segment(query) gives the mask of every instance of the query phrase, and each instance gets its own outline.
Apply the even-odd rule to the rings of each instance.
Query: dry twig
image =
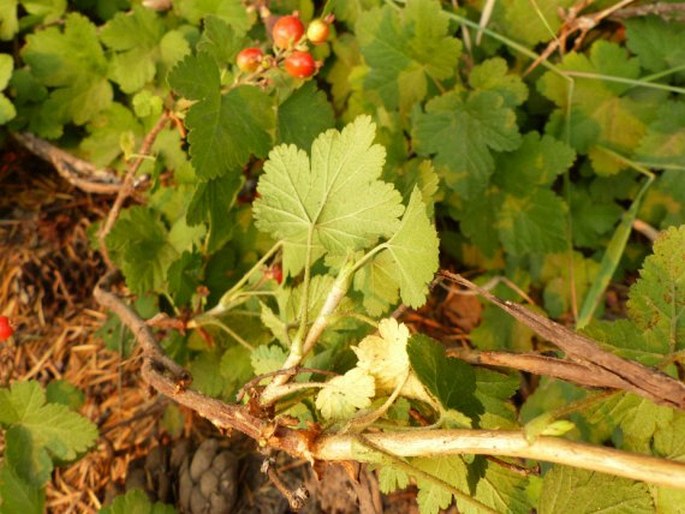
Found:
[[[601,349],[595,341],[571,330],[529,310],[518,304],[502,300],[457,274],[444,271],[441,274],[448,279],[471,290],[476,291],[482,296],[508,313],[562,350],[571,359],[588,368],[589,372],[604,377],[612,376],[617,388],[634,393],[663,405],[673,408],[685,409],[685,385],[659,371],[646,367],[639,363],[625,359]]]
[[[12,137],[33,154],[51,163],[61,176],[71,184],[80,189],[89,193],[114,195],[121,189],[121,180],[111,171],[97,168],[89,162],[80,159],[54,146],[47,141],[27,132],[22,133],[13,133]]]
[[[135,176],[140,167],[150,152],[153,144],[158,135],[168,122],[170,118],[168,113],[164,112],[157,122],[145,137],[137,154],[137,158],[131,162],[126,175],[117,193],[117,196],[111,208],[107,217],[104,221],[98,234],[98,239],[101,253],[103,258],[109,267],[113,268],[105,242],[105,238],[112,228],[117,219],[125,201],[133,194],[136,189]]]

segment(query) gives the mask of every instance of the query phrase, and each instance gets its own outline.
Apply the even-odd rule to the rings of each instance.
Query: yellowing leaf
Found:
[[[393,318],[383,319],[379,324],[379,335],[370,335],[363,339],[357,347],[352,347],[358,358],[357,367],[365,371],[375,379],[376,388],[379,392],[390,393],[400,386],[402,396],[418,399],[434,404],[434,400],[429,395],[411,369],[407,349],[407,344],[409,337],[409,331],[407,327]]]
[[[357,410],[365,408],[371,405],[371,400],[375,393],[374,378],[365,371],[359,368],[353,368],[343,375],[334,378],[327,382],[317,396],[316,405],[325,419],[345,419],[353,415]]]

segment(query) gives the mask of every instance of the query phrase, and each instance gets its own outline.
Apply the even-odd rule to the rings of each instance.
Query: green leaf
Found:
[[[320,135],[312,144],[311,160],[305,152],[293,146],[280,145],[271,151],[258,187],[260,197],[252,204],[257,228],[287,243],[284,252],[284,272],[297,273],[304,263],[303,253],[307,247],[323,249],[341,256],[355,250],[366,248],[383,236],[390,237],[400,227],[398,218],[403,210],[399,193],[390,185],[379,180],[385,155],[383,147],[372,144],[376,128],[368,116],[361,116],[341,132],[330,130]]]
[[[30,23],[31,25],[39,23],[46,25],[53,23],[62,17],[67,7],[67,0],[21,0],[21,3],[26,12],[30,15],[21,20],[23,28]]]
[[[636,151],[637,158],[653,167],[660,167],[660,165],[676,165],[685,166],[685,127],[682,122],[685,117],[685,102],[666,101],[658,109],[656,117],[649,125],[645,135]]]
[[[475,499],[497,512],[504,512],[512,514],[527,514],[531,512],[532,505],[526,490],[529,481],[526,477],[498,465],[477,457],[477,459],[469,470],[470,474],[469,479],[474,473],[474,469],[481,466],[485,467],[484,473],[481,469],[477,469],[479,478],[475,488]],[[459,511],[465,514],[478,514],[483,511],[466,502],[460,502],[457,498],[457,504]]]
[[[215,101],[220,98],[220,71],[213,57],[208,52],[201,52],[196,55],[188,55],[179,63],[173,68],[168,77],[168,82],[175,92],[185,97],[190,100],[210,100]]]
[[[532,4],[527,0],[509,0],[505,2],[496,2],[492,17],[491,29],[501,34],[507,35],[516,41],[532,48],[538,43],[550,41],[559,30],[563,21],[559,15],[560,9],[566,9],[575,4],[575,0],[549,0]]]
[[[485,410],[480,419],[480,427],[487,429],[508,429],[519,428],[516,410],[511,399],[520,387],[520,378],[518,374],[505,374],[486,369],[479,368],[475,369],[476,377],[476,389],[475,396],[482,404]]]
[[[155,212],[145,207],[135,206],[123,212],[106,239],[107,245],[111,253],[111,258],[122,270],[126,278],[127,284],[134,294],[142,294],[154,290],[158,291],[163,289],[169,266],[179,257],[178,253],[168,241],[168,232]]]
[[[509,193],[522,196],[526,195],[535,187],[550,187],[557,177],[569,169],[575,160],[575,152],[566,144],[548,135],[541,136],[536,132],[529,132],[523,136],[520,146],[512,152],[499,155],[495,162],[497,170],[494,176],[494,183]]]
[[[190,364],[189,369],[193,379],[193,386],[201,392],[209,396],[217,398],[222,395],[227,387],[227,381],[222,374],[220,369],[221,363],[220,357],[216,351],[206,351],[200,353]]]
[[[189,225],[195,225],[203,223],[207,223],[209,227],[207,246],[211,253],[222,246],[230,236],[233,228],[233,223],[229,215],[233,208],[238,193],[243,183],[242,175],[237,171],[232,171],[223,176],[198,183],[189,204],[186,215],[186,220]]]
[[[224,397],[227,398],[235,397],[235,393],[253,376],[253,373],[250,361],[252,351],[241,345],[234,345],[226,350],[221,357],[220,368],[221,375],[226,379],[226,383],[228,390],[224,392]]]
[[[578,298],[584,298],[595,280],[599,269],[599,263],[592,259],[586,259],[578,252],[564,253],[546,254],[542,258],[542,266],[538,275],[535,280],[545,284],[543,292],[544,308],[548,316],[552,318],[559,318],[572,311],[573,294]],[[532,335],[529,331],[528,344]],[[529,345],[524,350],[532,350]],[[573,292],[569,284],[573,283]],[[575,227],[575,217],[573,221]]]
[[[279,370],[282,366],[286,359],[287,354],[283,348],[277,345],[261,345],[252,352],[250,357],[253,370],[256,376]]]
[[[654,513],[654,506],[646,485],[623,478],[610,476],[590,471],[555,465],[553,469],[545,475],[538,512],[542,514],[554,514],[564,512],[584,513],[595,512],[612,513],[650,514]]]
[[[657,405],[650,401],[630,393],[624,393],[610,398],[599,404],[587,409],[584,413],[590,423],[603,427],[609,434],[617,427],[621,429],[622,436],[621,447],[630,451],[649,453],[654,435],[658,430],[668,426],[673,422],[674,410]]]
[[[14,66],[13,58],[10,54],[0,53],[0,91],[4,90],[7,86],[10,80]]]
[[[65,380],[61,379],[51,381],[46,387],[46,399],[48,403],[58,403],[66,406],[74,410],[80,409],[84,402],[85,396],[82,390]]]
[[[574,188],[570,198],[570,205],[574,245],[581,247],[596,248],[611,234],[623,211],[614,201],[603,201],[581,188]],[[583,294],[577,296],[582,299]]]
[[[264,303],[261,303],[261,311],[260,318],[265,327],[267,327],[278,341],[284,345],[289,344],[290,340],[288,334],[287,324],[273,312],[273,310]]]
[[[470,339],[479,350],[504,350],[524,352],[533,350],[532,339],[534,335],[533,331],[494,305],[487,304],[482,311],[480,324],[470,333]]]
[[[353,368],[343,375],[335,377],[327,382],[316,397],[316,407],[320,410],[323,417],[328,420],[335,419],[345,419],[354,415],[357,410],[369,407],[375,392],[374,378],[365,371],[358,368]]]
[[[310,148],[313,141],[319,134],[334,126],[334,115],[333,110],[324,93],[317,89],[314,81],[309,81],[290,95],[278,108],[278,142],[282,143],[291,144],[304,149]]]
[[[468,470],[461,456],[449,456],[423,457],[412,460],[411,464],[417,468],[461,490],[468,490],[467,476]],[[417,500],[421,514],[436,514],[449,506],[453,498],[453,493],[437,484],[422,477],[417,477],[416,481],[419,488]]]
[[[271,135],[274,125],[274,116],[271,98],[257,88],[250,86],[240,86],[232,89],[225,95],[220,94],[217,69],[214,85],[216,89],[203,100],[193,105],[187,114],[186,123],[189,129],[188,139],[190,144],[191,161],[199,177],[209,179],[221,176],[232,170],[241,168],[251,156],[265,157],[271,145]],[[201,54],[195,59],[207,61],[206,65],[216,67],[211,57]]]
[[[655,242],[652,255],[645,259],[640,275],[640,279],[631,287],[628,305],[629,314],[638,328],[644,332],[653,334],[656,338],[667,341],[671,352],[685,349],[685,260],[682,255],[685,247],[685,225],[678,228],[672,227],[662,233],[659,239]]]
[[[411,337],[407,349],[412,368],[420,380],[426,387],[440,402],[445,409],[454,409],[469,416],[477,426],[481,414],[484,412],[483,406],[474,395],[476,388],[476,376],[472,367],[463,361],[446,357],[444,347],[429,337],[418,334]]]
[[[648,366],[658,366],[670,350],[668,341],[651,333],[646,333],[631,321],[626,319],[619,319],[611,322],[598,320],[593,320],[590,325],[583,329],[583,332],[609,350],[625,358],[638,361]]]
[[[473,67],[469,75],[469,82],[472,87],[477,90],[494,91],[501,95],[505,100],[504,104],[508,107],[514,107],[522,104],[528,97],[528,88],[519,75],[512,73],[508,73],[507,62],[498,56],[484,61]]]
[[[316,275],[311,278],[307,300],[307,317],[310,321],[316,316],[323,306],[335,280],[331,275]],[[301,312],[303,296],[303,284],[299,284],[287,294],[279,296],[279,308],[283,321],[287,324],[291,324],[296,322]]]
[[[233,62],[237,54],[242,48],[244,44],[244,36],[242,32],[237,31],[225,21],[213,15],[205,17],[203,34],[197,45],[198,52],[207,53],[213,57],[219,65],[226,65]]]
[[[41,84],[53,88],[47,100],[42,104],[35,120],[31,119],[31,129],[47,137],[57,137],[61,134],[63,124],[70,122],[80,125],[85,124],[101,111],[107,109],[112,101],[112,88],[106,77],[107,71],[107,61],[98,39],[95,26],[85,17],[76,13],[67,15],[63,28],[51,27],[28,35],[26,44],[21,53],[24,60],[30,66],[31,72]]]
[[[385,494],[387,494],[406,488],[409,484],[409,480],[410,478],[405,471],[401,470],[390,465],[383,465],[378,472],[378,479],[380,491]]]
[[[212,15],[221,19],[237,31],[241,33],[247,32],[253,23],[255,13],[249,14],[241,0],[179,0],[174,2],[174,8],[193,25],[200,25],[201,20]]]
[[[183,306],[188,304],[200,284],[203,268],[203,261],[200,253],[184,251],[178,260],[174,261],[169,267],[167,273],[168,290],[176,306]]]
[[[630,18],[625,20],[627,43],[628,49],[637,56],[642,67],[653,72],[679,68],[685,65],[685,24],[674,20],[667,21],[656,16]]]
[[[389,269],[387,260],[377,257],[363,267],[354,275],[353,284],[355,290],[360,292],[363,296],[363,306],[369,316],[378,317],[385,313],[391,306],[397,303],[399,299],[397,278],[392,272],[392,265]]]
[[[406,305],[416,308],[424,304],[427,295],[429,286],[439,265],[438,258],[438,250],[439,242],[435,228],[427,216],[421,193],[418,188],[415,188],[397,231],[385,245],[385,250],[376,257],[376,264],[384,269],[385,273],[392,278],[399,288],[402,300]]]
[[[515,256],[520,256],[532,253],[558,252],[564,250],[567,246],[566,227],[566,205],[560,197],[550,190],[537,188],[524,197],[506,195],[501,209],[498,215],[498,229],[501,241],[506,251]]]
[[[514,111],[506,105],[503,96],[493,91],[482,91],[472,92],[467,96],[456,91],[451,91],[429,101],[426,105],[425,112],[415,111],[412,117],[412,134],[416,151],[419,155],[428,156],[434,155],[434,162],[439,170],[443,171],[446,184],[465,198],[475,197],[484,190],[495,168],[495,162],[490,150],[509,151],[516,149],[521,142]]]
[[[685,461],[685,415],[680,410],[674,414],[674,418],[672,422],[666,425],[660,426],[657,430],[654,437],[654,450],[657,455],[681,461]]]
[[[174,90],[190,99],[200,100],[189,109],[186,119],[186,124],[189,129],[190,152],[193,165],[199,177],[206,179],[216,178],[227,173],[231,170],[241,169],[251,155],[265,157],[270,147],[275,121],[272,99],[264,92],[254,86],[240,86],[232,88],[225,94],[221,93],[220,71],[215,60],[210,54],[204,52],[194,56],[188,56],[173,69],[169,76],[169,82]]]
[[[54,468],[53,462],[45,447],[35,441],[30,430],[21,425],[13,425],[5,433],[5,457],[7,465],[11,466],[22,480],[34,487],[44,487],[49,479]]]
[[[113,102],[108,109],[102,111],[92,118],[86,126],[89,135],[81,141],[80,148],[83,153],[83,158],[97,166],[110,166],[123,152],[122,143],[122,137],[127,136],[134,140],[143,137],[143,127],[136,119],[131,111],[123,105],[117,102]]]
[[[504,197],[503,193],[494,187],[490,187],[479,196],[465,203],[463,210],[453,209],[452,215],[461,222],[461,228],[464,235],[468,236],[471,240],[486,257],[493,257],[500,248],[500,241],[498,233],[492,229],[497,226],[497,219]]]
[[[18,0],[0,0],[0,40],[6,41],[12,39],[19,29],[19,21],[17,15]]]
[[[595,78],[576,77],[571,104],[571,144],[579,152],[590,155],[595,171],[600,174],[609,175],[617,173],[626,165],[600,150],[602,146],[624,155],[630,155],[639,144],[646,131],[646,123],[650,121],[663,99],[661,94],[634,99],[623,95],[631,88],[629,84],[605,81]],[[615,44],[604,41],[598,41],[592,45],[589,57],[573,52],[566,55],[559,66],[560,70],[613,76],[624,79],[638,79],[640,68],[637,59],[630,59],[624,49]],[[548,71],[539,79],[538,86],[541,93],[554,102],[561,108],[546,129],[563,135],[565,130],[562,113],[568,107],[568,81],[554,73]]]
[[[177,511],[173,506],[164,504],[160,502],[152,503],[149,499],[145,492],[139,489],[132,489],[125,494],[118,496],[113,500],[111,505],[101,508],[98,514],[175,514]]]
[[[402,194],[403,199],[403,203],[409,203],[413,192],[416,187],[420,190],[422,199],[427,211],[429,218],[433,219],[435,203],[443,199],[443,193],[440,187],[440,180],[434,168],[431,160],[417,159],[412,159],[405,161],[406,157],[402,157],[403,165],[401,169],[386,169],[385,175],[388,180],[392,181]]]
[[[22,480],[12,468],[6,463],[0,465],[0,514],[14,514],[18,513],[27,514],[43,514],[45,507],[45,494],[42,487],[34,487]]]
[[[10,389],[0,389],[0,423],[6,426],[10,425],[19,426],[26,430],[30,434],[31,440],[36,447],[43,447],[55,458],[62,460],[72,460],[91,446],[97,437],[97,429],[93,423],[63,405],[52,403],[46,403],[45,393],[37,382],[29,381],[15,382]]]
[[[114,51],[110,62],[109,77],[119,85],[124,93],[134,93],[153,80],[156,73],[156,65],[159,58],[159,43],[165,32],[165,28],[161,18],[154,10],[145,8],[140,5],[134,5],[131,13],[118,12],[101,30],[101,39],[104,44]]]
[[[4,94],[0,93],[0,125],[8,122],[15,118],[17,114],[15,106],[12,103]]]
[[[460,41],[449,35],[448,18],[442,11],[440,3],[434,0],[410,0],[400,12],[389,5],[365,12],[357,21],[356,32],[364,58],[370,69],[364,80],[365,87],[377,92],[387,108],[408,112],[415,103],[424,99],[432,82],[451,78],[455,73],[462,46]]]

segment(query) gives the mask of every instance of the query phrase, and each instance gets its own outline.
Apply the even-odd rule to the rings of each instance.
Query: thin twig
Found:
[[[107,217],[102,225],[98,235],[98,239],[101,253],[109,268],[113,268],[105,242],[105,238],[109,233],[117,219],[125,201],[135,190],[135,176],[138,170],[148,156],[155,141],[158,135],[168,122],[170,118],[168,113],[164,112],[157,122],[145,137],[137,154],[137,158],[131,162],[126,175],[118,191],[117,196]]]
[[[661,372],[647,367],[637,362],[624,359],[603,349],[593,340],[552,321],[518,304],[508,301],[502,300],[457,274],[444,271],[440,273],[450,280],[467,288],[479,292],[482,296],[508,313],[562,350],[571,359],[601,368],[607,373],[614,375],[623,385],[619,388],[650,399],[654,402],[674,408],[685,409],[685,385]]]
[[[447,355],[461,359],[471,364],[501,367],[515,369],[528,372],[537,375],[554,377],[586,387],[621,389],[625,386],[624,381],[600,367],[586,362],[571,361],[532,353],[516,353],[485,351],[481,352],[467,348],[456,347],[447,350]]]
[[[25,148],[35,155],[46,161],[50,162],[58,173],[68,182],[74,186],[88,193],[111,195],[117,194],[122,187],[121,180],[110,170],[96,168],[93,164],[78,158],[46,141],[28,132],[22,133],[11,133],[12,137]]]
[[[653,15],[658,16],[667,21],[685,19],[685,3],[673,3],[658,2],[650,4],[628,7],[618,10],[611,15],[608,19],[622,21],[629,18]]]

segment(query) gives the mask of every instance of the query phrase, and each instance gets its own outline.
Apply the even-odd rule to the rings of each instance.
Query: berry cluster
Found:
[[[237,66],[243,73],[258,73],[271,67],[278,66],[282,63],[286,72],[293,77],[304,79],[311,77],[316,72],[320,65],[314,59],[308,48],[308,43],[315,45],[324,44],[330,35],[330,25],[333,20],[332,16],[316,19],[309,23],[306,29],[296,12],[295,14],[283,16],[276,21],[271,31],[273,42],[274,56],[266,56],[260,47],[248,47],[240,51],[236,59]]]

